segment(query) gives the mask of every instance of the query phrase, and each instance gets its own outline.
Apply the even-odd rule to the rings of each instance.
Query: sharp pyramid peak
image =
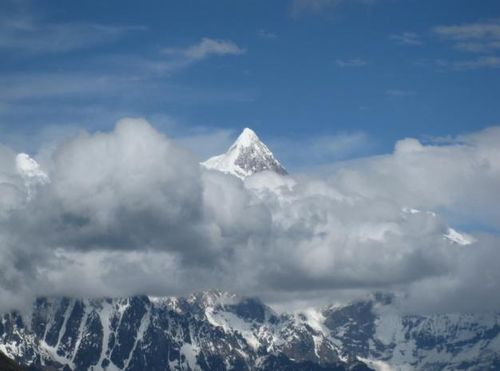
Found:
[[[269,149],[259,138],[253,130],[245,127],[236,140],[225,154],[214,156],[201,164],[205,167],[218,170],[227,173],[232,174],[242,179],[255,173],[268,170],[284,175],[287,173]]]
[[[249,128],[244,128],[234,143],[233,146],[238,145],[248,145],[256,142],[260,142],[260,140],[256,133],[253,130]]]

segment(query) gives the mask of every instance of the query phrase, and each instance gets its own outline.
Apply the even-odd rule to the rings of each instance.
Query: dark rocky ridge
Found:
[[[242,178],[264,171],[270,171],[282,175],[287,175],[287,171],[274,156],[270,150],[251,129],[245,128],[237,139],[230,147],[226,153],[213,157],[202,163],[203,166],[236,176]]]
[[[64,298],[40,299],[35,302],[32,314],[24,317],[14,313],[4,315],[0,323],[0,349],[21,364],[59,370],[278,370],[367,370],[374,360],[383,361],[395,369],[436,370],[471,370],[500,369],[500,314],[447,314],[427,316],[401,315],[394,309],[390,298],[381,296],[339,307],[331,307],[291,314],[278,314],[257,299],[243,298],[217,291],[210,291],[185,297],[153,298],[142,296],[119,299],[81,300]]]
[[[0,370],[3,371],[22,371],[26,369],[22,367],[21,368],[16,362],[9,358],[0,351]]]
[[[0,342],[9,350],[8,354],[22,364],[53,368],[59,370],[99,370],[104,369],[137,370],[300,370],[369,370],[367,366],[356,360],[342,361],[333,345],[325,339],[316,352],[313,337],[319,335],[306,326],[293,326],[291,317],[278,315],[258,300],[248,298],[239,300],[228,294],[215,291],[192,295],[187,298],[165,298],[157,299],[140,296],[122,299],[82,300],[62,298],[58,299],[40,299],[35,302],[31,321],[15,313],[4,315],[0,329]],[[227,327],[234,322],[235,328]],[[248,334],[252,331],[260,336]]]

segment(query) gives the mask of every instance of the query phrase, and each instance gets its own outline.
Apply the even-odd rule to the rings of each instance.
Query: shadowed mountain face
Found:
[[[0,313],[0,349],[8,358],[30,368],[36,367],[46,370],[128,370],[257,370],[406,370],[500,370],[500,313],[478,314],[403,315],[391,296],[383,295],[341,306],[308,309],[292,313],[277,313],[256,298],[242,298],[220,291],[208,291],[185,297],[155,297],[139,296],[109,299],[38,298],[30,313]],[[250,129],[246,128],[226,154],[208,160],[204,166],[244,178],[261,171],[271,171],[282,175],[286,172],[269,150]],[[463,246],[474,243],[466,236],[450,228],[441,236],[454,245]],[[22,156],[22,170],[39,181],[45,179],[34,161]],[[424,216],[436,217],[435,213],[406,208],[402,210],[405,218]],[[245,180],[244,184],[252,187],[252,180],[260,181],[258,175]],[[16,366],[7,359],[0,359],[6,365],[1,370]],[[294,179],[267,174],[286,182]]]
[[[217,170],[222,172],[234,175],[240,178],[244,178],[259,172],[266,171],[272,171],[282,175],[287,175],[286,171],[268,148],[251,129],[245,128],[240,135],[225,154],[214,156],[201,164],[207,168]]]
[[[13,313],[4,315],[0,327],[0,348],[11,358],[23,364],[62,370],[243,370],[367,370],[373,365],[390,365],[397,370],[411,369],[420,370],[474,370],[497,369],[500,365],[500,315],[464,315],[402,316],[396,314],[390,299],[379,297],[342,306],[313,309],[291,314],[278,314],[257,299],[241,298],[220,291],[210,291],[185,297],[133,297],[121,299],[79,300],[62,298],[37,300],[31,314],[23,316]]]
[[[3,371],[22,371],[26,369],[22,367],[21,368],[16,362],[9,358],[0,351],[0,370]]]
[[[86,370],[92,369],[127,370],[316,370],[368,370],[367,366],[355,359],[341,359],[335,346],[325,336],[302,321],[297,321],[291,315],[279,315],[256,299],[247,298],[241,299],[226,293],[213,291],[193,295],[186,298],[160,298],[134,297],[122,299],[82,300],[65,299],[39,299],[34,305],[32,314],[26,318],[14,313],[4,315],[0,330],[0,342],[9,356],[26,365],[51,366],[57,369]]]

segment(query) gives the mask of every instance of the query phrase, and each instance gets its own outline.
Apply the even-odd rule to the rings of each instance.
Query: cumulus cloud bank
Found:
[[[37,157],[41,166],[24,155],[17,155],[7,147],[0,147],[0,309],[19,307],[40,295],[116,296],[138,294],[169,295],[216,287],[240,293],[291,299],[315,292],[333,299],[339,291],[362,292],[382,290],[399,292],[403,305],[415,310],[488,310],[499,306],[500,275],[495,263],[500,257],[500,242],[496,233],[474,233],[474,244],[462,245],[445,237],[449,230],[447,219],[473,230],[480,224],[496,231],[500,226],[500,201],[496,195],[500,186],[500,127],[452,139],[444,144],[424,145],[413,138],[398,141],[392,154],[346,163],[320,176],[285,177],[272,173],[259,173],[243,181],[231,176],[201,168],[195,157],[141,119],[123,119],[108,133],[82,134]]]

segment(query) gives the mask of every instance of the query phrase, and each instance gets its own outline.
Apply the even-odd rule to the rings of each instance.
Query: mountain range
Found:
[[[226,153],[212,157],[201,164],[205,167],[236,176],[242,179],[258,172],[266,171],[272,171],[285,176],[287,172],[269,149],[259,138],[253,130],[245,128],[236,140],[230,147]]]
[[[187,297],[155,297],[139,296],[116,299],[91,299],[45,298],[38,299],[29,314],[10,313],[3,316],[0,327],[0,350],[21,364],[35,366],[40,369],[73,370],[328,370],[495,370],[500,368],[500,314],[469,315],[465,314],[413,315],[402,315],[397,312],[390,295],[379,294],[344,306],[333,305],[289,313],[279,313],[255,298],[245,298],[214,290],[193,294]]]
[[[90,299],[58,297],[38,298],[29,311],[5,313],[0,318],[0,352],[22,365],[42,370],[152,370],[384,370],[500,370],[500,313],[467,314],[455,313],[420,315],[401,313],[393,296],[388,294],[376,294],[345,305],[329,305],[290,312],[277,312],[257,298],[240,296],[217,290],[212,290],[181,297],[160,297],[142,296]],[[213,157],[202,163],[205,168],[222,172],[244,179],[258,172],[268,171],[287,176],[287,171],[251,129],[245,129],[226,153]],[[21,156],[18,160],[18,167],[28,180],[46,181],[34,160]],[[472,238],[451,228],[442,236],[455,244],[466,245],[473,242]],[[408,215],[427,211],[404,209]]]

